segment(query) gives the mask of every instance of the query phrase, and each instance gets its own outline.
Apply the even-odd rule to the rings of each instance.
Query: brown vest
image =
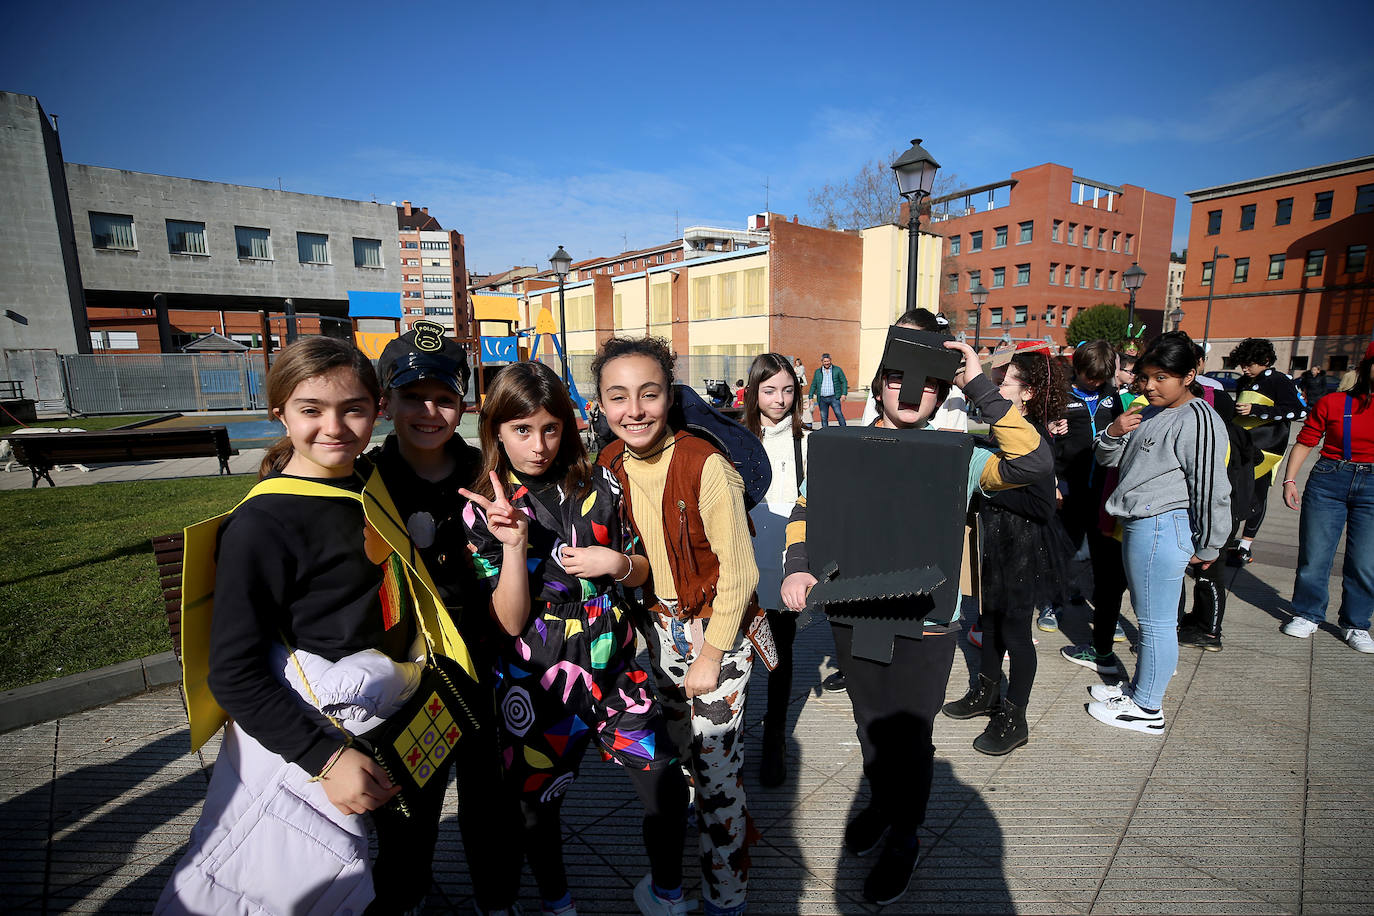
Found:
[[[711,616],[719,575],[719,561],[706,536],[698,504],[702,471],[707,458],[721,453],[706,441],[683,430],[675,434],[665,483],[661,514],[666,551],[669,558],[674,588],[678,597],[678,617],[685,619]],[[631,500],[631,485],[623,464],[626,460],[624,442],[618,439],[600,452],[597,463],[607,468],[618,478],[622,492],[622,510],[638,536],[639,530]],[[645,587],[652,589],[651,581]]]

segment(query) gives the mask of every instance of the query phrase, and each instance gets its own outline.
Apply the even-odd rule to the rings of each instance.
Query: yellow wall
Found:
[[[620,321],[613,329],[617,335],[634,336],[641,336],[646,333],[647,321],[647,311],[645,281],[642,276],[635,279],[613,282],[613,322],[615,318],[615,298],[620,299]],[[666,285],[668,276],[665,272],[663,281]]]
[[[768,282],[768,257],[766,253],[695,266],[690,266],[688,280],[688,316],[694,326],[698,321],[727,320],[751,316],[766,316],[769,309]],[[767,339],[765,326],[763,341]]]
[[[866,387],[880,361],[888,327],[906,310],[906,288],[908,233],[904,228],[888,225],[862,230],[863,252],[860,323],[860,365],[858,374],[851,379],[851,387]],[[933,313],[939,311],[940,276],[943,239],[938,236],[922,232],[919,249],[917,304]]]

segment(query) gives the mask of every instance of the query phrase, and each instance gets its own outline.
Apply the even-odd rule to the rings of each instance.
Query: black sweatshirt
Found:
[[[294,646],[335,661],[354,652],[383,646],[383,618],[379,594],[383,569],[369,560],[364,549],[364,518],[361,504],[353,499],[271,494],[254,497],[238,508],[220,528],[208,684],[216,700],[244,731],[270,750],[315,775],[344,743],[342,733],[282,682],[269,663],[269,652],[285,638]],[[316,481],[359,492],[363,486],[361,476]],[[360,474],[369,471],[360,461]]]

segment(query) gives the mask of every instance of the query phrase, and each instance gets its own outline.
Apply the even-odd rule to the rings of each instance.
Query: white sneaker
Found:
[[[1367,629],[1346,628],[1343,632],[1344,639],[1350,647],[1361,653],[1374,654],[1374,640]]]
[[[652,885],[652,874],[646,874],[636,886],[634,890],[634,902],[643,916],[684,916],[695,908],[696,901],[683,896],[675,900],[665,900],[654,893]]]
[[[1284,634],[1297,638],[1308,638],[1319,629],[1319,625],[1307,618],[1299,616],[1295,616],[1282,626],[1281,630]],[[1368,631],[1361,631],[1365,633],[1366,639],[1368,639]]]
[[[1116,682],[1109,684],[1105,683],[1095,684],[1088,688],[1090,694],[1095,701],[1104,702],[1109,699],[1124,695],[1123,686],[1125,682]]]
[[[1156,736],[1163,736],[1165,728],[1165,722],[1162,712],[1148,713],[1141,709],[1131,697],[1122,695],[1087,704],[1087,711],[1092,717],[1105,724]]]

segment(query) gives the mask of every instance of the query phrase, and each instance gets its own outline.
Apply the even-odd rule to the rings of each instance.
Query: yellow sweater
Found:
[[[744,487],[741,477],[722,455],[712,455],[703,466],[698,505],[705,533],[720,564],[720,572],[712,614],[705,632],[706,642],[724,651],[732,650],[740,630],[743,613],[757,585],[758,577],[743,499]],[[661,510],[668,469],[675,448],[671,446],[645,459],[626,448],[624,468],[629,479],[636,525],[643,539],[644,548],[651,565],[655,591],[660,598],[676,599],[674,582],[666,548]]]

